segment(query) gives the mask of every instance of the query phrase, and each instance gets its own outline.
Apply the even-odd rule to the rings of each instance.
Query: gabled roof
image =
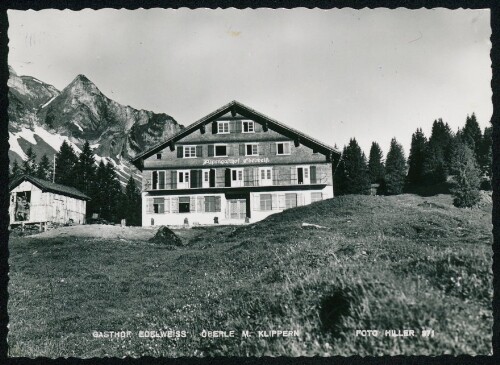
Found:
[[[289,137],[294,140],[298,139],[300,143],[312,148],[326,155],[333,155],[332,159],[338,162],[341,156],[341,152],[334,148],[282,123],[275,120],[237,101],[232,101],[202,118],[187,127],[168,139],[157,144],[133,158],[131,161],[135,166],[142,170],[142,161],[173,143],[175,143],[196,130],[230,112],[234,114],[238,114],[246,118],[252,119],[262,124],[266,124],[275,131]]]
[[[84,200],[90,200],[90,197],[75,188],[55,183],[27,175],[22,175],[12,181],[9,185],[9,192],[24,181],[28,181],[39,188],[43,191],[47,191]]]

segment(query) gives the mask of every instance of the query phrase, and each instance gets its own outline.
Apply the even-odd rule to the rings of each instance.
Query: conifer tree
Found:
[[[368,169],[371,183],[382,183],[385,174],[384,170],[383,155],[382,151],[378,143],[372,142],[369,155]]]
[[[135,180],[131,175],[125,188],[124,201],[124,210],[125,214],[124,218],[126,219],[128,225],[141,225],[141,196]]]
[[[390,149],[387,155],[386,161],[386,165],[385,184],[386,194],[390,195],[401,194],[403,191],[406,175],[406,160],[403,148],[397,141],[394,137],[391,141]]]
[[[418,186],[424,183],[424,165],[426,157],[427,149],[427,139],[424,134],[421,128],[418,128],[412,136],[409,158],[408,159],[408,170],[407,181],[408,185],[413,186]]]
[[[336,171],[335,178],[335,192],[340,195],[347,194],[370,194],[370,183],[366,159],[357,142],[353,137],[346,148],[344,147],[342,158]]]
[[[431,137],[429,138],[428,147],[424,164],[424,168],[425,184],[433,184],[445,182],[448,174],[451,154],[449,153],[453,136],[450,128],[448,124],[446,124],[440,119],[433,122]]]
[[[473,151],[466,142],[458,144],[458,145],[454,152],[451,164],[451,172],[454,176],[454,185],[452,189],[452,193],[454,197],[454,205],[458,207],[471,207],[478,203],[480,198],[479,191],[479,186],[480,182],[479,173]]]
[[[482,133],[474,113],[470,116],[471,117],[467,116],[465,125],[462,131],[462,139],[469,147],[474,153],[478,158],[481,146],[482,138]]]
[[[33,176],[37,175],[36,174],[37,169],[36,158],[36,154],[33,150],[31,146],[30,146],[27,151],[26,156],[27,154],[27,159],[23,161],[22,170],[23,174]]]
[[[486,127],[484,131],[483,137],[481,141],[478,156],[479,166],[481,171],[481,175],[486,177],[491,183],[492,173],[492,127]]]
[[[11,172],[10,179],[12,180],[22,175],[22,171],[17,161],[18,160],[14,160]]]
[[[76,187],[77,183],[77,179],[75,175],[75,166],[78,158],[73,149],[66,141],[63,141],[59,151],[56,155],[55,182],[58,183],[69,186]]]
[[[120,183],[118,179],[112,163],[110,161],[106,164],[101,160],[97,169],[91,191],[92,193],[91,197],[94,201],[93,207],[95,211],[91,211],[88,213],[98,213],[102,219],[113,222],[117,220],[122,214],[118,212],[118,208],[123,197]]]
[[[87,194],[90,193],[92,181],[94,177],[95,173],[95,158],[91,148],[88,141],[86,141],[75,165],[76,188]]]
[[[50,162],[46,154],[44,154],[41,159],[38,165],[38,167],[36,173],[36,177],[40,178],[40,179],[52,181],[52,167]]]

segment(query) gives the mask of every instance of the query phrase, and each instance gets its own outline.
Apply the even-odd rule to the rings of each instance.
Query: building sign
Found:
[[[242,158],[220,159],[206,159],[203,161],[203,165],[231,165],[250,164],[269,163],[270,159],[266,157],[267,158],[265,158],[246,157],[248,158]]]

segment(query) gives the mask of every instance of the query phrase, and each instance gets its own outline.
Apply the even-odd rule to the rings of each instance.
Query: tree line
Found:
[[[371,146],[368,160],[354,137],[343,149],[342,158],[337,168],[334,181],[336,195],[353,194],[370,194],[373,186],[377,186],[377,194],[392,195],[404,193],[413,193],[452,192],[454,199],[454,205],[460,207],[470,207],[478,203],[480,198],[479,189],[491,190],[492,170],[492,126],[487,127],[482,132],[474,113],[466,119],[465,126],[454,133],[449,126],[440,119],[434,120],[430,137],[426,137],[421,128],[417,128],[412,137],[409,156],[407,160],[402,146],[394,137],[391,141],[389,151],[385,159],[379,144],[374,141]]]
[[[80,154],[76,153],[68,142],[64,141],[55,157],[55,169],[45,153],[37,164],[37,155],[30,146],[27,152],[27,159],[23,161],[21,167],[15,160],[11,169],[10,178],[13,179],[22,175],[28,175],[60,184],[73,187],[88,195],[92,199],[87,204],[87,218],[91,218],[94,213],[98,214],[101,219],[112,222],[117,222],[125,218],[128,225],[141,225],[141,199],[140,192],[134,179],[131,175],[124,190],[122,188],[112,162],[104,163],[102,159],[98,164],[87,140],[84,145]]]

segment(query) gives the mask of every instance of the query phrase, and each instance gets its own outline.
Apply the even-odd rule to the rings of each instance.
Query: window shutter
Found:
[[[216,173],[215,169],[210,169],[209,178],[209,186],[211,187],[215,187],[216,183],[215,182]]]
[[[239,147],[239,155],[241,156],[245,156],[245,144],[240,144]]]
[[[262,127],[260,123],[254,122],[254,128],[255,132],[262,132]]]
[[[252,210],[257,211],[259,210],[260,206],[260,198],[259,194],[253,194],[253,203]]]
[[[165,189],[171,189],[172,183],[172,178],[171,174],[170,174],[167,172],[165,172]]]
[[[147,213],[153,213],[153,209],[152,198],[146,198],[146,209]]]
[[[278,197],[278,209],[285,209],[285,194],[279,194]]]
[[[270,145],[271,155],[276,155],[277,153],[277,149],[275,141],[274,143],[273,141]]]
[[[190,188],[196,188],[197,180],[198,170],[190,170],[190,182],[189,184]]]
[[[235,120],[234,123],[235,130],[234,128],[235,133],[242,133],[242,121],[240,120]]]
[[[252,168],[248,168],[246,169],[248,176],[248,180],[247,178],[248,184],[248,186],[254,186],[254,179],[253,170]]]
[[[305,197],[303,193],[299,193],[298,195],[297,193],[297,206],[303,206],[305,203]]]
[[[158,189],[165,189],[165,171],[159,171],[158,178]]]
[[[254,169],[253,167],[253,175],[254,185],[257,186],[259,185],[260,178],[259,174],[259,170],[256,166]]]
[[[202,196],[198,196],[197,199],[197,204],[196,211],[199,212],[205,212],[204,201],[204,197]]]
[[[217,130],[218,126],[216,121],[212,122],[212,134],[217,134],[218,131]]]
[[[251,186],[250,183],[250,176],[249,178],[250,173],[250,169],[248,168],[244,168],[243,173],[244,182],[244,186]]]
[[[171,173],[171,188],[173,189],[177,189],[177,172],[176,170],[172,170]]]
[[[310,182],[311,184],[315,184],[317,183],[316,172],[316,166],[310,166]]]
[[[158,171],[152,171],[152,189],[154,189],[154,190],[158,189]]]
[[[227,146],[227,155],[229,156],[233,156],[235,155],[234,150],[234,145],[231,144]]]
[[[272,202],[271,209],[273,210],[277,210],[278,208],[278,195],[276,194],[272,194]]]
[[[182,158],[183,156],[183,146],[177,146],[177,156],[178,158]]]
[[[214,145],[208,145],[208,157],[213,157],[214,155]]]
[[[296,167],[291,167],[290,178],[290,184],[297,184],[297,172]]]
[[[286,142],[285,144],[284,142],[284,149],[283,149],[285,154],[289,154],[291,153],[290,150],[290,142]]]
[[[196,157],[203,157],[203,146],[199,145],[201,146],[196,146]]]
[[[170,198],[165,198],[164,201],[164,209],[165,213],[170,213],[171,209],[170,203],[171,205]]]
[[[216,212],[220,212],[221,210],[221,198],[222,197],[219,196],[215,197],[215,210]]]
[[[225,185],[226,187],[230,187],[231,185],[231,169],[227,168],[225,170]]]
[[[178,213],[179,211],[179,198],[177,197],[172,197],[171,200],[171,212],[174,213]]]
[[[191,196],[190,199],[190,212],[196,212],[196,196]]]
[[[281,185],[280,183],[280,179],[279,168],[276,166],[275,165],[272,169],[273,185]]]

